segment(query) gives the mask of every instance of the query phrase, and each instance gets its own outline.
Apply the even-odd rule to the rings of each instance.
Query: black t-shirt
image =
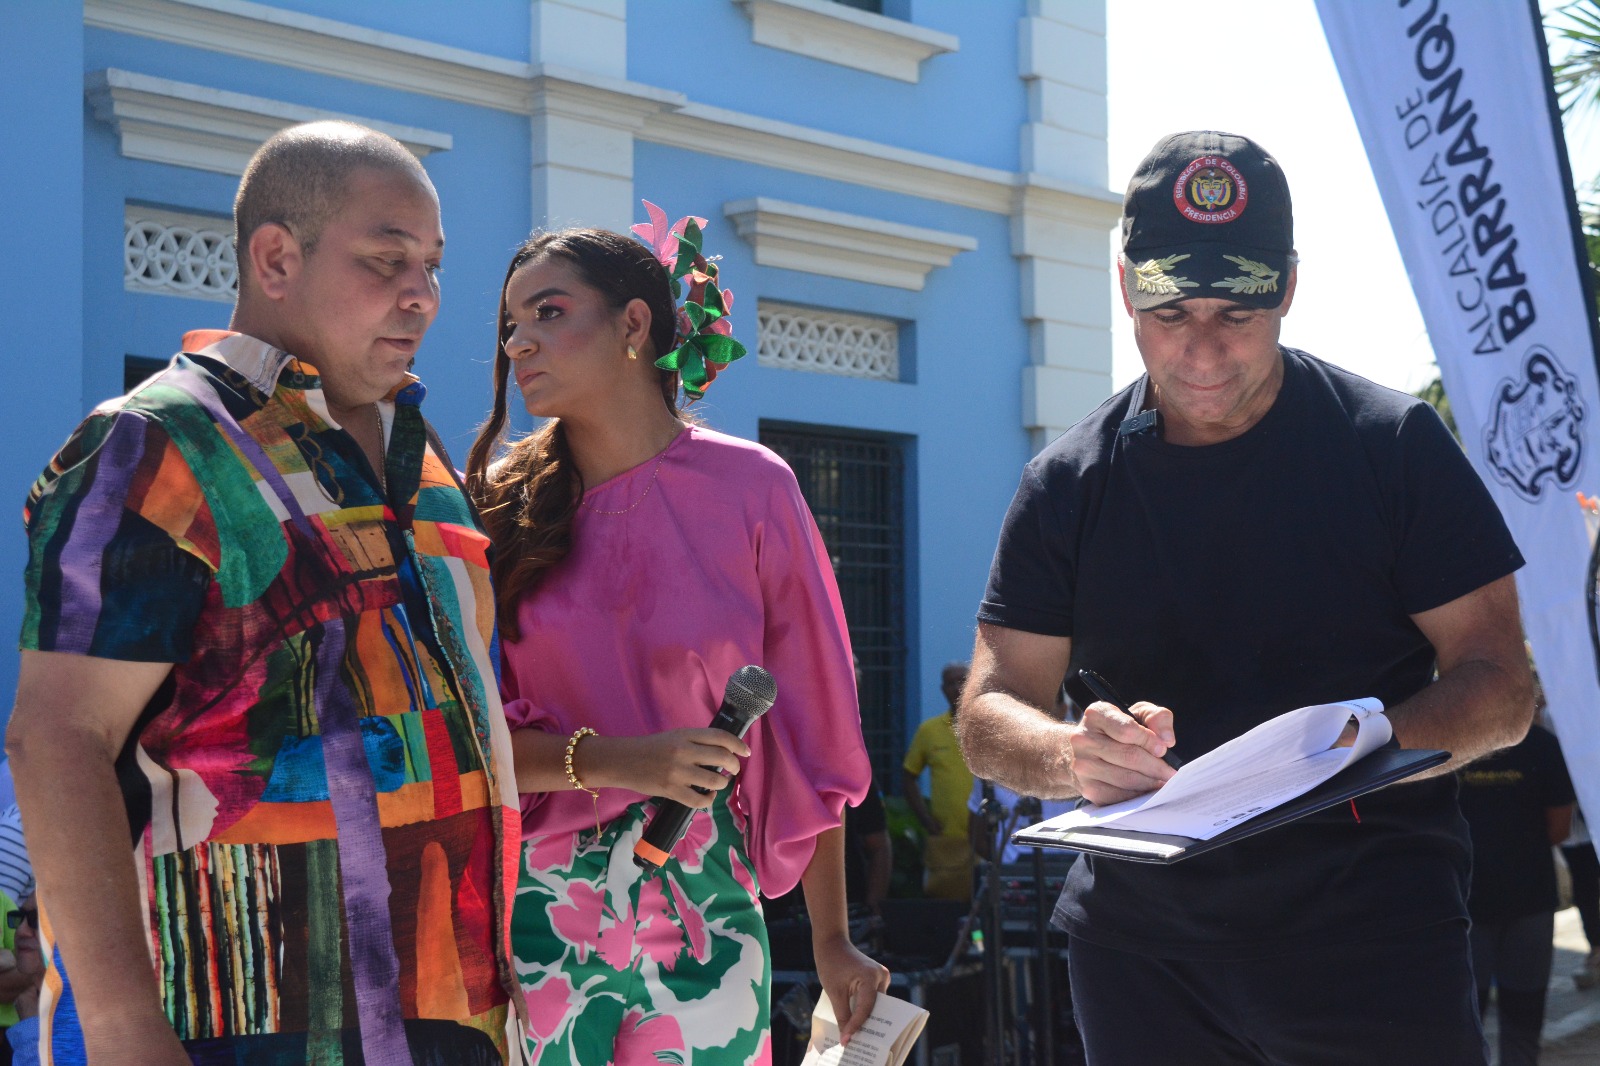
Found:
[[[1496,922],[1558,909],[1558,894],[1545,810],[1574,804],[1574,791],[1556,737],[1536,724],[1521,743],[1472,764],[1459,772],[1461,809],[1469,827],[1474,853],[1468,907],[1474,921]]]
[[[1517,569],[1523,562],[1494,502],[1431,406],[1285,348],[1285,376],[1279,395],[1262,420],[1238,438],[1205,447],[1174,446],[1155,433],[1118,435],[1120,424],[1143,406],[1147,378],[1116,394],[1030,462],[1006,517],[979,620],[996,625],[1072,639],[1070,671],[1092,666],[1128,698],[1161,704],[1175,711],[1176,753],[1190,759],[1276,715],[1300,706],[1368,695],[1395,705],[1430,682],[1435,653],[1409,616],[1442,605]],[[1101,859],[1077,862],[1056,914],[1071,933],[1110,947],[1171,957],[1250,957],[1351,937],[1373,936],[1463,915],[1468,844],[1451,777],[1396,787],[1168,867]]]
[[[863,838],[885,832],[887,828],[886,810],[880,793],[874,781],[859,806],[847,808],[844,816],[846,893],[847,901],[853,903],[866,901],[869,857]]]

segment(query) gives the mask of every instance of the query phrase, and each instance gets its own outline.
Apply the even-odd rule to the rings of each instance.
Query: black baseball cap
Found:
[[[1187,299],[1205,297],[1229,299],[1252,307],[1275,308],[1283,301],[1294,248],[1291,200],[1287,184],[1278,162],[1259,145],[1245,137],[1214,131],[1189,131],[1166,136],[1140,163],[1125,194],[1122,224],[1124,289],[1135,310],[1150,310]]]

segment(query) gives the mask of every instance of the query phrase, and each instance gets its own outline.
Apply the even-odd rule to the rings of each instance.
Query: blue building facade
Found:
[[[639,199],[709,218],[708,243],[737,299],[732,322],[753,354],[719,380],[697,413],[713,427],[771,444],[795,466],[832,551],[865,675],[862,708],[879,771],[892,767],[917,721],[938,707],[937,674],[944,661],[966,657],[998,524],[1025,459],[1110,392],[1109,232],[1120,202],[1106,187],[1105,0],[489,0],[442,4],[417,0],[12,0],[0,6],[0,183],[20,235],[0,272],[8,325],[0,350],[9,378],[0,442],[14,504],[71,427],[95,404],[169,358],[185,330],[226,325],[233,291],[230,205],[245,159],[276,128],[315,117],[349,117],[392,133],[421,157],[441,196],[447,241],[443,307],[418,359],[431,417],[460,461],[488,406],[497,291],[510,250],[533,228],[580,224],[622,229],[643,218]],[[26,558],[20,523],[0,537],[0,566],[19,576]],[[0,604],[0,631],[19,631],[17,578]],[[16,659],[0,656],[0,688],[14,690]]]

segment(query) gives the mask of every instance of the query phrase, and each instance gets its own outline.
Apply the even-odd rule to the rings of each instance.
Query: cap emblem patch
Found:
[[[1211,283],[1211,287],[1228,289],[1235,294],[1256,295],[1277,291],[1280,272],[1261,263],[1241,256],[1224,255],[1223,258],[1233,263],[1245,271],[1246,275],[1230,277]]]
[[[1172,192],[1175,206],[1189,220],[1201,223],[1229,223],[1241,216],[1248,202],[1248,185],[1244,178],[1227,158],[1219,156],[1203,156],[1193,161],[1184,168],[1174,183]]]
[[[1175,264],[1189,258],[1189,254],[1185,253],[1147,261],[1134,265],[1136,292],[1158,295],[1177,295],[1181,288],[1198,288],[1198,283],[1181,276],[1173,276],[1168,273]]]

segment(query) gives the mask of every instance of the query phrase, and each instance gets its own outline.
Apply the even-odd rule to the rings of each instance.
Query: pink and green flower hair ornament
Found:
[[[654,361],[657,368],[677,372],[690,402],[702,398],[708,386],[729,363],[745,355],[748,350],[733,337],[729,317],[733,303],[733,292],[718,287],[716,257],[708,258],[703,254],[703,217],[687,216],[668,226],[666,212],[648,200],[642,201],[651,222],[633,225],[632,232],[649,246],[668,271],[674,303],[682,302],[677,313],[677,326],[673,350]]]

